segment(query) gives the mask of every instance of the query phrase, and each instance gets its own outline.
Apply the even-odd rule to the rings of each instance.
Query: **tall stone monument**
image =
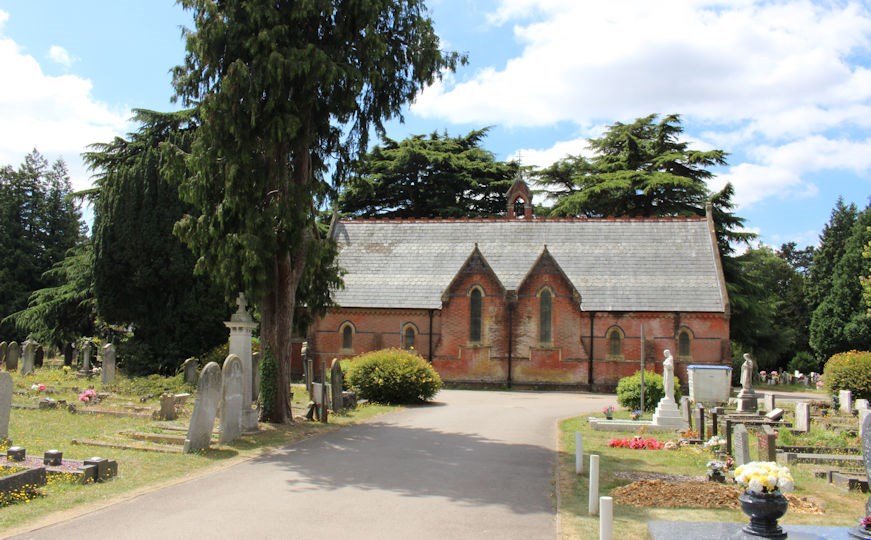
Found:
[[[343,389],[343,373],[341,369],[340,359],[333,359],[331,365],[330,374],[331,404],[333,411],[338,411],[344,408],[343,397],[342,393]]]
[[[737,397],[737,412],[755,413],[758,409],[758,397],[752,388],[752,375],[755,370],[754,363],[749,354],[745,353],[743,356],[745,361],[742,365],[740,380],[742,388]]]
[[[676,429],[686,429],[689,424],[684,419],[674,399],[674,360],[670,351],[667,348],[664,352],[665,358],[663,362],[663,382],[665,395],[660,401],[656,408],[652,418],[652,424],[657,426],[668,427],[673,427]]]
[[[22,375],[32,374],[34,372],[36,351],[38,343],[30,339],[28,339],[22,343],[23,352],[20,370],[19,370]]]
[[[257,422],[259,415],[259,411],[253,403],[255,377],[253,372],[251,339],[253,331],[257,328],[257,324],[247,310],[247,304],[244,294],[240,292],[237,302],[238,309],[225,324],[230,331],[229,354],[238,356],[242,364],[243,376],[242,401],[242,429],[248,431],[257,429]]]

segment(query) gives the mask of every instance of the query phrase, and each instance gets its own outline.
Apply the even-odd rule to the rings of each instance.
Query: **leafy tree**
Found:
[[[819,358],[826,359],[837,353],[853,350],[871,350],[871,321],[863,297],[861,278],[865,276],[867,265],[863,257],[863,250],[871,239],[871,205],[858,214],[850,235],[843,244],[843,254],[834,266],[830,289],[812,315],[810,327],[810,343]]]
[[[721,150],[700,151],[690,149],[688,143],[678,139],[683,131],[679,115],[668,115],[658,122],[656,114],[636,119],[632,124],[614,123],[601,138],[588,140],[595,155],[589,161],[580,156],[570,157],[558,164],[547,169],[542,179],[548,185],[555,186],[566,195],[560,196],[554,208],[554,215],[615,216],[645,216],[699,215],[699,208],[703,210],[709,194],[705,181],[714,176],[708,168],[726,164],[726,153]],[[572,169],[575,188],[566,183]]]
[[[866,272],[861,279],[861,281],[863,288],[863,295],[868,311],[868,315],[871,316],[871,261],[866,266]],[[871,240],[868,241],[863,251],[863,258],[871,260]]]
[[[65,258],[56,264],[43,275],[45,282],[57,284],[31,293],[28,307],[9,316],[9,321],[20,330],[42,343],[52,345],[60,350],[68,343],[82,336],[90,336],[95,334],[97,313],[93,289],[93,245],[89,240],[71,249]]]
[[[51,274],[44,274],[54,265],[63,259],[67,251],[74,246],[81,236],[80,212],[70,196],[71,188],[66,166],[61,159],[50,165],[44,157],[35,150],[28,154],[17,170],[9,166],[0,167],[0,317],[5,317],[26,307],[32,292],[50,285]],[[0,334],[6,339],[23,340],[27,335],[10,320],[4,319],[0,326]]]
[[[229,310],[222,293],[206,276],[194,277],[195,256],[172,233],[174,225],[191,208],[179,201],[177,186],[168,183],[163,174],[167,159],[163,144],[172,144],[179,148],[188,148],[197,123],[191,111],[168,113],[138,110],[133,118],[141,124],[139,130],[109,143],[95,144],[85,156],[86,162],[97,173],[94,212],[94,289],[99,312],[108,323],[133,327],[133,338],[123,346],[121,357],[128,373],[174,373],[185,358],[208,351],[228,338],[223,323]]]
[[[346,177],[350,161],[366,149],[371,127],[383,134],[383,120],[400,113],[400,108],[445,69],[454,69],[459,56],[442,53],[423,2],[416,0],[317,0],[299,3],[279,3],[262,0],[181,0],[182,6],[192,11],[196,29],[186,33],[186,60],[173,70],[176,95],[189,105],[195,105],[202,121],[185,162],[190,172],[181,189],[182,198],[198,210],[180,221],[175,230],[198,254],[198,268],[217,278],[230,298],[241,290],[257,302],[261,316],[261,340],[277,362],[275,402],[264,403],[262,419],[283,423],[292,419],[287,397],[289,364],[297,289],[308,265],[321,258],[326,244],[315,226],[315,211],[330,189],[323,175],[332,164],[337,184]]]
[[[488,132],[486,128],[472,131],[465,136],[451,137],[446,134],[415,135],[399,142],[382,135],[381,142],[361,158],[355,168],[356,174],[352,176],[339,197],[339,211],[357,216],[418,217],[456,217],[501,214],[505,212],[507,192],[518,170],[518,164],[498,162],[492,153],[481,147],[481,142]]]

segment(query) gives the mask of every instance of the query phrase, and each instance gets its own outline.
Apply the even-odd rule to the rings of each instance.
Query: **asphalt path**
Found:
[[[568,393],[451,391],[440,392],[435,404],[410,408],[323,435],[205,476],[164,488],[49,526],[15,536],[22,539],[263,538],[323,539],[328,538],[382,539],[554,539],[557,535],[554,484],[558,419],[598,411],[607,404],[616,404],[615,396]]]

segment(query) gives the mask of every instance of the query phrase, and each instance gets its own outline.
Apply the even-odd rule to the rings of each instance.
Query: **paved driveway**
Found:
[[[556,537],[555,499],[553,483],[558,419],[599,410],[607,403],[615,403],[614,396],[556,393],[442,391],[435,405],[411,408],[300,443],[194,480],[159,490],[15,538],[75,539],[80,538],[281,538],[304,539],[344,538],[367,539],[552,539]]]

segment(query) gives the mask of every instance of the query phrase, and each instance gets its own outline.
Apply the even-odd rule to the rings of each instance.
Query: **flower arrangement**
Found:
[[[860,525],[859,526],[866,531],[867,531],[871,530],[871,516],[866,516],[859,521]]]
[[[709,440],[703,443],[703,446],[710,449],[715,452],[721,451],[725,446],[727,441],[723,438],[718,436],[712,436]]]
[[[758,493],[788,492],[794,490],[794,481],[787,467],[781,466],[774,462],[750,462],[738,467],[734,473],[735,481],[751,492]]]
[[[642,414],[642,412],[640,409],[636,409],[631,412],[630,415],[631,420],[639,420]]]
[[[78,399],[84,403],[88,403],[94,401],[97,397],[96,393],[94,389],[90,388],[79,394]]]
[[[707,471],[707,477],[712,480],[723,481],[725,478],[725,473],[731,470],[734,464],[733,458],[729,457],[724,460],[714,460],[708,461],[706,465]]]
[[[644,438],[637,435],[631,438],[619,439],[611,439],[608,443],[608,447],[619,448],[626,448],[644,450],[644,449],[653,450],[662,449],[665,445],[665,444],[653,438]]]
[[[613,406],[609,405],[609,406],[603,408],[602,411],[606,416],[610,416],[614,414],[615,409]]]
[[[663,449],[668,450],[674,450],[678,448],[678,443],[677,443],[673,441],[668,441],[664,443],[663,448]]]
[[[46,390],[46,385],[42,384],[33,384],[30,389],[38,393]]]

